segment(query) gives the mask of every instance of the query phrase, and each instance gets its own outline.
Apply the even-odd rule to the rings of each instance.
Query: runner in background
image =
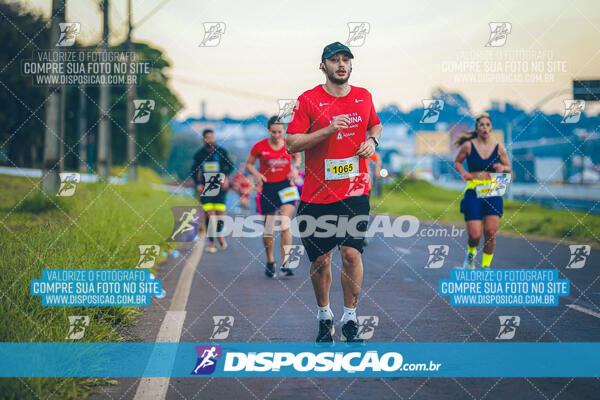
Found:
[[[295,210],[296,201],[299,200],[299,193],[293,182],[297,178],[298,172],[296,165],[299,159],[299,155],[292,156],[285,151],[284,124],[278,121],[278,117],[274,116],[269,119],[267,126],[269,137],[257,142],[252,148],[246,163],[246,170],[252,174],[260,191],[258,202],[260,214],[264,216],[264,224],[263,243],[265,248],[267,259],[265,270],[265,275],[269,277],[275,277],[274,242],[274,234],[275,218],[277,211],[281,217],[280,228],[280,242],[282,262],[280,271],[286,276],[294,275],[292,269],[287,268],[288,256],[285,251],[285,246],[289,246],[293,243],[289,223]],[[260,162],[258,171],[254,165],[257,160]]]
[[[495,247],[496,237],[500,218],[503,213],[503,200],[501,196],[495,196],[484,198],[478,198],[475,188],[479,185],[490,182],[491,172],[508,173],[512,170],[505,147],[491,137],[492,123],[488,113],[476,115],[476,129],[458,138],[456,143],[460,148],[454,163],[455,168],[468,183],[462,200],[460,204],[460,211],[464,214],[468,235],[468,244],[464,267],[470,269],[475,268],[475,257],[478,245],[483,231],[484,243],[481,267],[485,268],[490,267]],[[468,171],[462,166],[465,159],[467,160]]]
[[[226,208],[225,204],[226,194],[229,185],[228,176],[233,171],[233,165],[226,150],[215,144],[215,132],[211,129],[205,129],[202,134],[205,144],[202,148],[198,150],[194,156],[194,160],[191,173],[196,186],[196,193],[199,197],[205,214],[205,222],[209,244],[207,248],[207,252],[213,253],[217,251],[215,240],[215,236],[218,236],[219,248],[224,249],[227,247],[226,241],[220,234],[223,228],[223,221],[218,221],[216,228],[209,225],[210,217],[214,215],[224,215]],[[216,195],[207,196],[203,193],[208,193],[210,188],[216,184],[220,185],[220,189]],[[223,181],[217,182],[216,173],[224,174]]]
[[[380,193],[378,193],[378,189],[377,185],[373,190],[373,183],[378,181],[375,180],[380,177],[381,165],[382,165],[381,158],[376,151],[372,156],[367,159],[367,169],[368,173],[367,174],[369,177],[368,181],[369,189],[369,196],[375,195],[374,196],[379,198]],[[368,240],[365,238],[363,238],[363,245],[366,246],[368,245]],[[375,168],[371,169],[371,163],[375,163]]]
[[[251,192],[252,188],[252,183],[250,178],[246,175],[245,170],[245,164],[241,162],[238,166],[237,173],[232,180],[232,188],[238,193],[240,205],[245,209],[249,209]]]
[[[300,161],[296,164],[296,168],[298,169],[298,175],[294,183],[298,189],[298,190],[301,196],[303,188],[304,187],[305,175],[305,168],[301,160],[302,157],[299,157]],[[295,153],[295,155],[300,155],[300,153]]]
[[[367,159],[367,168],[370,176],[369,183],[369,188],[373,190],[373,182],[376,182],[380,178],[380,174],[382,165],[382,161],[380,156],[376,151],[372,156]],[[381,195],[376,187],[372,194],[377,197]],[[371,170],[371,163],[375,163],[375,167]],[[372,170],[372,175],[371,173]]]
[[[323,216],[335,218],[335,222],[326,224],[335,227],[333,236],[322,237],[320,230],[311,229],[308,235],[303,235],[302,242],[311,262],[311,278],[318,308],[319,331],[316,342],[333,342],[334,325],[329,296],[332,277],[331,266],[333,249],[339,247],[342,260],[341,280],[344,300],[344,312],[341,320],[342,326],[341,340],[350,342],[359,341],[356,308],[363,278],[362,252],[364,234],[367,230],[370,207],[369,202],[369,187],[364,180],[368,178],[367,159],[372,156],[379,142],[382,126],[376,113],[371,94],[366,89],[349,85],[353,55],[348,47],[337,41],[325,47],[321,56],[320,68],[326,79],[325,84],[320,84],[300,95],[295,105],[287,131],[287,148],[290,153],[304,152],[306,176],[297,216],[317,220]],[[347,229],[349,220],[360,220],[352,230]],[[309,228],[300,223],[300,232]],[[345,234],[337,236],[340,231]]]

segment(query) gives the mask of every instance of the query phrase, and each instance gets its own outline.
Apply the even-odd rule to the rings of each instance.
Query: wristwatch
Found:
[[[367,139],[371,139],[374,141],[376,148],[379,144],[379,140],[376,137],[372,136],[371,136]]]

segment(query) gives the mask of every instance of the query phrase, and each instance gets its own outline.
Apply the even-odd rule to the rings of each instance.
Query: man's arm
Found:
[[[362,143],[361,143],[356,153],[356,155],[362,158],[368,158],[372,156],[375,152],[376,145],[375,140],[369,139],[372,137],[379,142],[381,135],[382,129],[382,125],[378,116],[377,115],[373,102],[372,97],[369,92],[370,110],[368,120],[367,139]]]
[[[339,130],[348,128],[348,125],[350,121],[348,116],[344,114],[336,116],[330,125],[309,134],[293,134],[289,133],[286,137],[286,151],[290,154],[301,152],[310,149]]]
[[[382,124],[380,123],[376,125],[375,125],[368,129],[367,134],[368,132],[367,138],[370,137],[374,137],[379,141],[381,137],[382,129]]]
[[[199,180],[198,173],[200,169],[201,164],[200,159],[200,154],[199,156],[200,151],[196,152],[193,158],[193,164],[191,170],[191,176],[196,186],[197,185],[199,184]]]
[[[382,130],[382,126],[379,122],[379,124],[373,126],[367,130],[367,137],[365,141],[361,143],[357,151],[356,155],[362,158],[368,158],[372,156],[375,152],[376,146],[374,142],[370,137],[374,137],[379,141],[381,134]]]

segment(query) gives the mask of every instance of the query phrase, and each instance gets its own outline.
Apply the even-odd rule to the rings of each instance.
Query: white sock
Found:
[[[333,319],[333,314],[330,308],[329,304],[323,307],[318,307],[318,311],[317,316],[319,320]]]
[[[350,308],[344,307],[344,313],[341,320],[342,323],[345,323],[350,320],[357,322],[356,315],[356,308]]]

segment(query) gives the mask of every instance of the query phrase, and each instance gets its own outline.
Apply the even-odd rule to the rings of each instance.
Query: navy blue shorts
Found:
[[[503,200],[501,196],[496,196],[485,198],[478,198],[474,189],[467,189],[460,204],[460,210],[464,215],[465,221],[474,220],[482,220],[484,216],[492,215],[496,215],[500,217],[503,215]]]
[[[281,199],[278,192],[283,189],[292,186],[291,182],[288,179],[283,181],[270,183],[267,182],[263,183],[262,190],[260,197],[260,207],[262,215],[276,212],[283,204],[291,204],[295,204],[295,200],[288,201],[284,203],[282,203]]]

